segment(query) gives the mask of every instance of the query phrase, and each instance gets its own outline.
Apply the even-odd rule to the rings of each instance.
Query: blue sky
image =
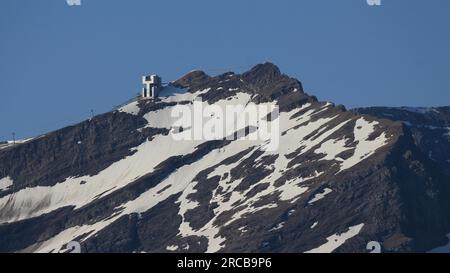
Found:
[[[82,5],[77,7],[67,5],[65,0],[2,0],[0,6],[0,140],[10,139],[13,131],[21,138],[37,135],[87,119],[92,108],[97,113],[105,112],[132,97],[140,89],[140,76],[147,73],[159,73],[165,81],[173,80],[194,69],[201,69],[213,75],[231,70],[241,72],[258,63],[270,61],[278,65],[283,72],[302,81],[306,91],[322,100],[328,100],[351,107],[376,105],[399,106],[427,106],[450,105],[450,0],[382,0],[381,7],[369,7],[364,0],[279,0],[275,1],[253,0],[233,0],[221,1],[201,0],[163,1],[133,0],[82,0]]]

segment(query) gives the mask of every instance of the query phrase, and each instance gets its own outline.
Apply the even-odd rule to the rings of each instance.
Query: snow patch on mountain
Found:
[[[13,180],[8,176],[6,177],[5,177],[1,179],[0,180],[0,191],[4,191],[9,189],[13,184]]]
[[[197,142],[193,140],[192,145],[179,145],[172,140],[170,136],[157,135],[150,141],[146,141],[134,149],[136,153],[114,163],[110,166],[94,176],[70,177],[64,181],[53,186],[49,187],[40,186],[23,189],[13,194],[0,198],[0,223],[12,222],[38,216],[55,210],[62,207],[71,206],[79,208],[93,201],[106,194],[116,191],[146,174],[151,173],[158,164],[170,157],[188,154],[194,151]],[[149,158],[149,154],[154,155]]]
[[[20,139],[13,141],[15,140],[9,140],[4,142],[0,142],[0,150],[17,145],[27,143],[33,140],[44,136],[40,136],[38,137],[33,137],[24,139]]]
[[[269,230],[269,232],[271,232],[279,230],[283,228],[285,224],[285,222],[281,222],[279,223],[274,227]]]
[[[169,245],[171,246],[167,246],[166,249],[168,251],[174,251],[178,250],[179,247],[175,245]]]
[[[315,194],[313,198],[309,201],[308,200],[308,204],[312,204],[322,199],[327,195],[332,192],[332,189],[328,188],[325,188],[323,191],[323,192]]]
[[[327,238],[327,243],[324,244],[318,247],[305,252],[306,253],[330,253],[332,252],[343,244],[349,239],[353,238],[355,236],[360,232],[364,225],[363,223],[361,224],[349,227],[347,232],[346,232],[339,234],[335,234]]]
[[[193,114],[196,114],[196,109],[194,106],[193,101],[197,99],[200,95],[209,90],[210,88],[193,93],[189,93],[181,95],[177,95],[167,100],[167,102],[171,102],[175,101],[179,102],[183,102],[187,101],[192,103],[182,105],[178,104],[171,106],[167,106],[161,109],[155,111],[151,111],[142,116],[149,122],[146,127],[159,128],[173,129],[174,126],[186,128],[181,134],[192,134],[191,127],[194,120]],[[215,107],[219,107],[224,112],[226,111],[226,107],[238,105],[247,105],[250,99],[250,95],[246,93],[238,93],[229,100],[223,99],[214,104]],[[178,113],[183,113],[188,109],[191,115],[189,119],[180,119],[180,116],[177,116]],[[198,103],[201,103],[201,108],[200,110],[209,105],[207,102],[199,100]],[[236,124],[236,120],[226,120],[228,126]],[[198,113],[201,115],[204,113]],[[166,99],[162,100],[166,101]],[[180,123],[185,122],[187,123]]]
[[[139,103],[140,102],[136,100],[136,101],[131,102],[120,108],[118,110],[121,112],[127,113],[133,115],[137,115],[139,113],[140,109],[138,105]]]
[[[382,147],[387,144],[388,140],[385,132],[384,132],[374,140],[367,140],[375,130],[375,126],[379,124],[377,121],[371,121],[373,122],[366,121],[364,117],[362,117],[357,120],[354,129],[354,138],[356,143],[357,141],[356,147],[352,156],[341,163],[341,171],[348,169],[352,167],[370,156],[375,153],[376,150]]]
[[[159,99],[163,102],[168,103],[173,102],[177,102],[192,101],[199,96],[206,93],[211,90],[211,88],[207,88],[193,92],[188,92],[188,88],[181,88],[171,85],[165,87],[160,91],[159,95]]]
[[[331,139],[323,143],[322,144],[319,148],[314,151],[317,154],[322,154],[326,155],[321,159],[324,160],[335,160],[343,162],[344,160],[337,155],[341,154],[341,153],[352,149],[352,147],[346,147],[346,144],[348,140],[344,138],[340,139]]]

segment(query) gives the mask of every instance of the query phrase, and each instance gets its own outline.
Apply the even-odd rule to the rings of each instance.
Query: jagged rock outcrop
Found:
[[[412,134],[414,140],[414,144],[418,146],[421,151],[442,170],[448,175],[450,175],[450,107],[389,107],[369,107],[367,108],[359,108],[351,110],[355,113],[371,115],[377,118],[403,122]]]

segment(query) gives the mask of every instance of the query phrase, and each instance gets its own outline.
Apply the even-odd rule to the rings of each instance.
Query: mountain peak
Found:
[[[250,71],[243,73],[248,77],[253,77],[272,78],[277,78],[281,76],[281,73],[279,68],[275,64],[268,62],[264,63],[255,65]]]
[[[253,94],[259,94],[254,99],[257,103],[277,100],[281,110],[289,110],[308,101],[316,101],[316,98],[308,95],[304,93],[301,82],[282,73],[276,64],[268,62],[260,64],[257,64],[248,71],[241,74],[236,74],[233,72],[227,72],[217,76],[208,76],[205,72],[198,70],[190,72],[174,82],[175,86],[189,89],[192,91],[204,90],[209,88],[214,90],[203,96],[208,102],[213,103],[216,101],[234,95],[228,90],[239,90]],[[222,91],[227,89],[227,92]]]
[[[259,98],[260,102],[271,101],[277,100],[281,110],[289,110],[308,101],[316,101],[316,98],[305,94],[303,88],[302,83],[298,80],[281,73],[280,69],[275,64],[268,62],[256,65],[249,71],[242,74],[241,79],[251,90],[260,95]]]
[[[240,87],[244,84],[250,89],[266,98],[266,99],[271,100],[278,98],[281,95],[299,91],[300,94],[304,94],[301,82],[284,74],[282,74],[279,68],[275,64],[269,62],[258,64],[242,74],[236,74],[233,72],[229,72],[213,77],[208,75],[203,71],[198,70],[192,71],[183,76],[173,83],[178,86],[195,90],[222,85],[226,82],[227,86],[236,88]]]
[[[186,87],[200,83],[210,78],[204,71],[199,70],[195,70],[188,73],[180,78],[174,82],[175,85],[183,87]]]

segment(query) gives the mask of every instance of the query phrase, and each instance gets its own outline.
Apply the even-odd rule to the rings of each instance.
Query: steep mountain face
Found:
[[[423,153],[427,155],[429,159],[436,163],[447,175],[450,175],[450,107],[428,107],[430,108],[419,107],[415,108],[411,107],[400,107],[396,108],[388,107],[371,107],[367,108],[359,108],[351,110],[357,114],[366,114],[383,119],[403,122],[411,132],[415,143]]]
[[[368,241],[379,241],[388,252],[426,251],[446,243],[446,235],[450,230],[450,183],[447,170],[430,158],[427,149],[418,141],[416,132],[403,123],[347,111],[330,103],[321,102],[305,93],[300,82],[281,73],[274,64],[264,63],[243,74],[228,73],[212,77],[200,71],[191,72],[163,88],[157,100],[137,100],[119,109],[80,123],[19,144],[0,146],[0,252],[65,252],[70,241],[80,241],[83,252],[365,252]],[[234,123],[245,118],[247,107],[277,104],[280,113],[275,117],[261,116],[256,127],[265,120],[272,126],[279,125],[277,150],[267,149],[275,140],[271,138],[251,138],[258,128],[248,126],[233,128],[231,135],[244,131],[245,139],[231,139],[224,137],[210,140],[202,138],[182,139],[176,136],[195,134],[195,128],[174,118],[173,113],[186,108],[194,111],[197,102],[223,110],[228,106],[243,106],[228,122]],[[211,114],[202,118],[220,118]]]

